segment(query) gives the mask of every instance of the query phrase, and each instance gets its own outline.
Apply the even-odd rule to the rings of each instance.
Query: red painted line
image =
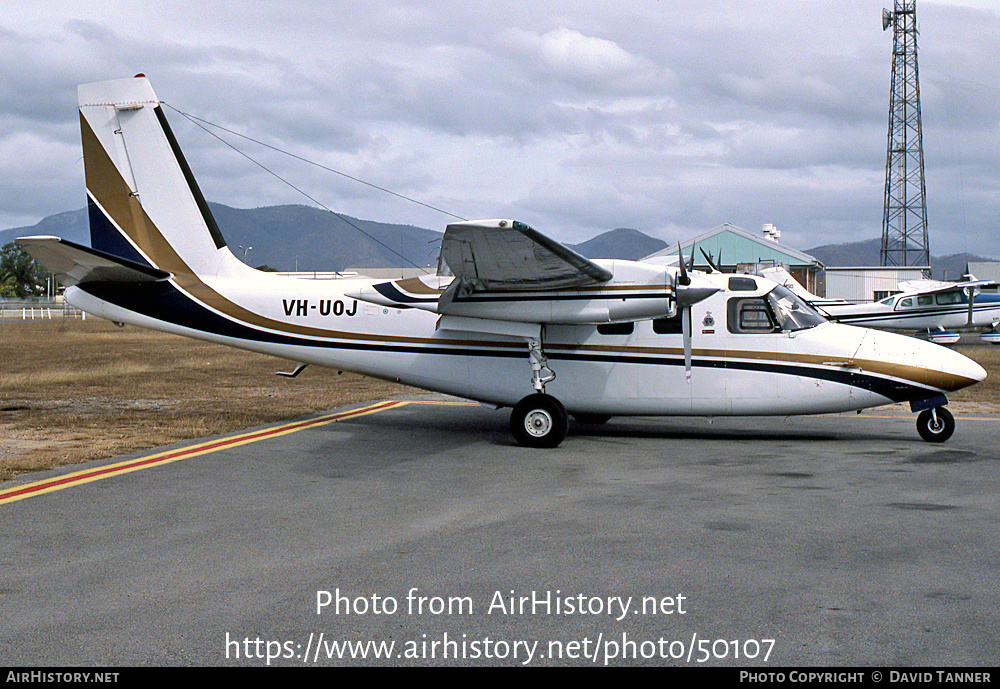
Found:
[[[265,429],[173,450],[90,470],[85,470],[29,484],[5,491],[0,491],[0,504],[10,502],[75,484],[88,482],[153,466],[260,440],[354,417],[383,411],[408,404],[407,401],[392,400],[289,424]]]

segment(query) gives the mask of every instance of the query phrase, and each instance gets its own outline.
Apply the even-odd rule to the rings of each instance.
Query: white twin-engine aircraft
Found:
[[[162,108],[145,77],[80,86],[79,103],[93,249],[52,237],[26,237],[17,241],[59,277],[69,303],[103,318],[235,346],[300,362],[323,365],[513,409],[510,429],[519,444],[553,448],[565,438],[569,414],[582,423],[600,423],[615,415],[790,415],[841,412],[905,401],[920,412],[917,425],[924,439],[943,442],[955,429],[944,394],[984,380],[986,373],[977,363],[938,345],[884,332],[831,323],[789,290],[761,277],[712,274],[629,261],[590,260],[518,222],[503,219],[449,224],[442,243],[441,261],[452,274],[382,282],[362,279],[306,280],[260,272],[242,263],[226,246],[170,130]]]

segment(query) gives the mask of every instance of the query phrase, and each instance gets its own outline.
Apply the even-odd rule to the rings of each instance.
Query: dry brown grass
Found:
[[[988,372],[988,377],[983,382],[971,387],[948,395],[950,401],[955,409],[971,413],[1000,413],[1000,345],[978,344],[960,344],[954,347],[955,350],[976,361]],[[978,336],[967,336],[963,340],[975,341]]]
[[[134,327],[117,328],[107,321],[92,318],[85,321],[0,321],[0,481],[27,472],[270,423],[348,404],[420,391],[372,379],[313,366],[294,379],[273,375],[277,370],[291,370],[292,362]],[[991,374],[985,382],[949,396],[956,411],[967,413],[1000,413],[1000,345],[958,345],[958,350],[982,364]]]
[[[283,420],[352,403],[416,392],[411,388],[313,366],[294,379],[274,375],[277,370],[290,371],[295,365],[282,359],[127,326],[121,329],[104,320],[92,318],[85,320],[20,321],[6,320],[0,327],[0,481],[30,471],[114,455]]]

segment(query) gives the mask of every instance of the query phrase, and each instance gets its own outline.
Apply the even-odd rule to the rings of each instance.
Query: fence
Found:
[[[86,320],[86,313],[63,301],[47,300],[43,301],[20,302],[10,301],[0,302],[0,320],[16,319],[21,320],[50,320],[58,318],[75,318]]]

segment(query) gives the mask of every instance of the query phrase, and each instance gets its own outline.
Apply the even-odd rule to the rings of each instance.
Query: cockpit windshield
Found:
[[[779,285],[766,295],[768,301],[781,329],[785,331],[796,331],[814,327],[826,321],[824,317],[805,301],[786,288]]]

